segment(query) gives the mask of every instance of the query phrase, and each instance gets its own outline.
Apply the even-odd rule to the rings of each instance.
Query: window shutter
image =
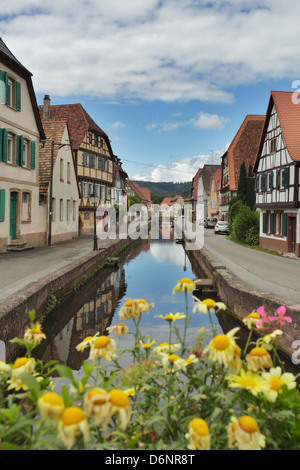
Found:
[[[16,82],[16,107],[17,111],[21,111],[21,84],[20,82]]]
[[[1,84],[0,93],[0,101],[7,104],[8,102],[8,76],[7,72],[0,70],[0,78]]]
[[[31,143],[31,169],[35,169],[36,157],[36,143],[37,142],[33,141]]]
[[[289,168],[287,167],[288,168],[284,168],[284,188],[287,189],[289,185]]]
[[[8,134],[7,129],[3,128],[1,131],[2,135],[2,161],[7,162],[7,153],[8,149],[7,140],[7,136]]]
[[[263,233],[266,233],[266,215],[267,217],[266,213],[263,213]]]
[[[259,190],[259,177],[260,176],[256,175],[256,192],[260,191]]]
[[[3,161],[3,129],[0,129],[0,161]]]
[[[282,216],[282,234],[283,236],[287,236],[287,213],[283,213]]]
[[[1,189],[0,192],[0,222],[4,222],[5,220],[5,189]]]
[[[23,137],[24,136],[20,135],[18,136],[17,137],[17,156],[16,161],[18,166],[22,166],[23,160]]]
[[[272,170],[270,173],[269,179],[270,177],[270,190],[272,191],[274,188],[274,173]]]
[[[276,171],[276,188],[279,189],[280,189],[280,172],[278,168]]]
[[[274,234],[274,213],[270,213],[269,221],[270,225],[269,232],[270,234]]]
[[[266,173],[263,173],[261,176],[261,191],[264,191],[262,192],[266,191]]]

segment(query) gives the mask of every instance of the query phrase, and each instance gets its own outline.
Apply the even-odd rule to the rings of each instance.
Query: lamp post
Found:
[[[97,237],[96,228],[96,206],[98,202],[98,198],[95,191],[95,187],[94,190],[90,197],[90,202],[93,204],[94,208],[94,244],[93,251],[98,251]]]

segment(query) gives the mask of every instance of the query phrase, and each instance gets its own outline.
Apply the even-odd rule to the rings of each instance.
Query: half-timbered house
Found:
[[[260,245],[267,248],[286,253],[293,253],[300,258],[300,194],[299,190],[300,172],[300,106],[293,98],[293,92],[279,91],[272,91],[270,97],[263,131],[254,169],[256,177],[256,206],[260,213]]]

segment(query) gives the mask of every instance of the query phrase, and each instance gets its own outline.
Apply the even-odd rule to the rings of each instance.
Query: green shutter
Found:
[[[35,141],[31,141],[31,169],[35,169],[36,157],[36,143]]]
[[[285,168],[284,169],[284,188],[287,189],[289,185],[289,167]]]
[[[3,129],[0,129],[0,161],[3,161],[3,135],[2,133]]]
[[[272,170],[270,173],[270,190],[272,191],[274,188],[274,173]]]
[[[17,157],[16,161],[18,166],[22,166],[23,164],[23,137],[24,136],[20,135],[18,136],[17,137]]]
[[[5,189],[0,189],[0,222],[4,222],[5,218]]]
[[[261,176],[261,190],[262,192],[266,191],[266,173],[263,173]]]
[[[8,134],[7,129],[3,128],[2,130],[1,128],[2,140],[2,161],[7,162],[7,154],[8,150],[7,137]]]
[[[276,188],[279,189],[280,189],[280,172],[278,168],[276,171]]]
[[[257,174],[256,176],[256,192],[260,191],[259,190],[259,178]]]
[[[266,220],[267,214],[265,213],[263,213],[263,233],[266,233]]]
[[[274,234],[274,213],[270,213],[269,218],[269,232],[270,234]]]
[[[7,104],[8,102],[8,76],[7,72],[0,70],[0,82],[1,80],[4,84],[4,87],[2,87],[2,91],[0,94],[0,101],[1,101]]]
[[[281,228],[282,234],[283,236],[287,236],[287,213],[283,213],[282,216],[282,230]]]
[[[20,82],[16,82],[16,107],[17,111],[21,111],[21,84]]]

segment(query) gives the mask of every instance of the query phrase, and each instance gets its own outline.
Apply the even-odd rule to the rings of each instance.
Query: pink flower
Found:
[[[271,321],[278,321],[281,326],[284,325],[285,322],[291,323],[292,322],[292,318],[288,316],[285,316],[286,310],[286,309],[284,306],[280,306],[277,310],[277,312],[278,316],[271,317]]]
[[[264,324],[265,323],[270,323],[272,321],[270,317],[268,316],[270,315],[269,313],[265,313],[265,309],[264,306],[262,306],[257,309],[257,314],[258,312],[261,318],[256,324],[258,326],[260,326]]]

